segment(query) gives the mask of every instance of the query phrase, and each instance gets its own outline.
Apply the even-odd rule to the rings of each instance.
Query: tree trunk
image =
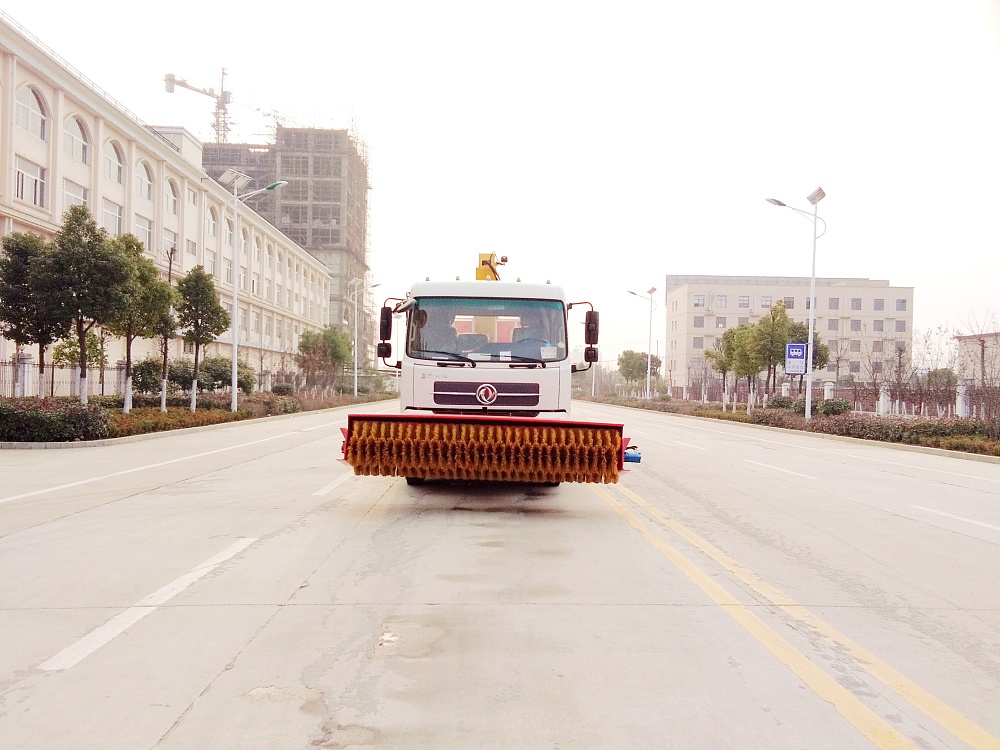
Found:
[[[39,373],[37,397],[40,400],[45,398],[45,346],[39,342]]]
[[[132,406],[132,376],[127,374],[125,381],[125,387],[123,411],[126,414],[130,413]]]
[[[125,338],[126,347],[125,358],[125,388],[123,409],[123,413],[127,414],[130,413],[132,405],[132,379],[131,348],[134,337],[127,334]]]
[[[194,414],[196,410],[197,388],[197,382],[200,346],[196,341],[195,346],[194,356],[193,375],[191,391],[191,398],[190,411]]]
[[[88,404],[87,373],[86,327],[85,329],[83,319],[78,317],[76,323],[79,346],[80,402],[83,406]]]
[[[167,380],[165,377],[161,382],[161,402],[160,409],[162,413],[166,413],[167,409],[166,405],[167,387]]]

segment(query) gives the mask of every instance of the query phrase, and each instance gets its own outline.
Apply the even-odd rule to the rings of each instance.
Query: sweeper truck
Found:
[[[343,456],[358,475],[403,476],[412,485],[428,479],[485,480],[556,484],[560,482],[616,483],[625,462],[638,462],[641,456],[623,435],[623,425],[575,421],[570,417],[571,373],[590,369],[598,359],[599,315],[588,302],[570,303],[558,285],[500,281],[499,268],[507,259],[483,253],[473,281],[423,282],[414,284],[405,298],[390,298],[381,309],[378,355],[388,367],[399,369],[400,414],[350,414],[344,434]],[[567,325],[569,309],[585,306],[583,363],[572,364]],[[405,339],[399,360],[389,363],[394,316],[405,325]]]

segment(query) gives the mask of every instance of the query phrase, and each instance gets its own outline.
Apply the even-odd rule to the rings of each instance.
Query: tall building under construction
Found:
[[[287,127],[277,125],[274,144],[249,144],[219,143],[204,145],[203,168],[216,179],[229,167],[253,177],[253,181],[242,190],[247,192],[284,179],[289,183],[279,190],[267,192],[246,201],[250,207],[324,264],[331,272],[329,324],[354,337],[354,312],[352,300],[355,293],[359,301],[358,326],[359,354],[366,355],[374,338],[374,324],[370,294],[368,250],[368,196],[369,184],[367,147],[356,134],[347,130]]]

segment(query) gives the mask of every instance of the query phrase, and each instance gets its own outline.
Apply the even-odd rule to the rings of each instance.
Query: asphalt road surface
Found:
[[[573,418],[623,422],[644,455],[618,485],[530,485],[435,483],[410,488],[402,479],[354,477],[338,459],[347,409],[261,420],[100,447],[0,452],[0,748],[94,749],[519,748],[810,748],[1000,748],[1000,465],[707,420],[578,403]],[[393,402],[354,411],[393,411]]]

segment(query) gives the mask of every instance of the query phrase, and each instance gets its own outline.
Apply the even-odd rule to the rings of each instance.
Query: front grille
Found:
[[[439,405],[484,408],[483,404],[476,398],[476,391],[485,383],[475,382],[435,381],[433,388],[434,403]],[[489,407],[530,407],[539,405],[539,383],[491,383],[497,390],[497,398]]]

